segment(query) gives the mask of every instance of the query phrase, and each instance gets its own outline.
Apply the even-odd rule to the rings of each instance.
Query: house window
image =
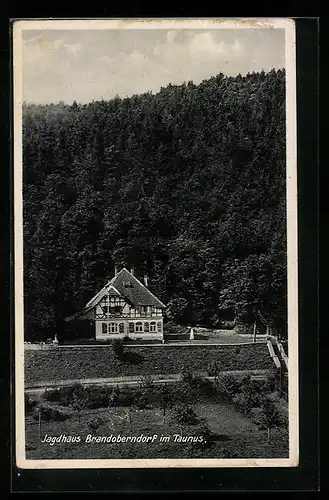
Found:
[[[102,332],[103,334],[107,334],[107,325],[106,323],[102,323]]]
[[[136,332],[143,332],[143,326],[142,322],[137,322],[136,325]]]
[[[156,330],[156,323],[152,321],[150,324],[150,332],[155,332]]]
[[[109,323],[109,333],[117,333],[118,329],[118,327],[117,323]]]
[[[119,333],[123,334],[124,332],[124,323],[120,323],[119,326]]]
[[[160,332],[162,331],[162,324],[163,323],[159,322],[157,324],[157,331]]]
[[[134,333],[135,329],[134,328],[134,323],[130,322],[129,325],[129,333]]]
[[[108,306],[102,306],[103,313],[106,314],[108,313]]]
[[[144,322],[144,332],[147,332],[145,333],[149,332],[149,323],[148,322]]]

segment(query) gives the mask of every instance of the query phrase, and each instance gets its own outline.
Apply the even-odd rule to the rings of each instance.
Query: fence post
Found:
[[[41,418],[41,410],[39,407],[39,415],[38,424],[39,436],[39,440],[41,440],[41,421],[42,423]]]

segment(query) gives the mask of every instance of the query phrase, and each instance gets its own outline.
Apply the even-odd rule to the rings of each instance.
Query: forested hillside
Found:
[[[79,105],[23,105],[23,126],[25,330],[28,341],[61,333],[63,318],[81,309],[113,273],[115,265],[135,266],[136,274],[148,274],[151,289],[168,305],[168,316],[180,323],[219,326],[222,321],[236,318],[249,322],[257,309],[280,329],[284,328],[286,311],[285,142],[285,71],[273,70],[269,73],[253,73],[246,76],[226,77],[222,74],[196,85],[191,82],[177,86],[169,85],[158,92]]]

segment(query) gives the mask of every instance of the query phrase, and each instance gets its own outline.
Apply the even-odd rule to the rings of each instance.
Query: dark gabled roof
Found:
[[[122,296],[134,306],[142,305],[147,306],[155,306],[159,308],[164,308],[165,306],[147,287],[125,268],[123,268],[120,272],[109,281],[87,304],[84,310],[85,313],[97,305],[104,295],[108,293]]]
[[[115,276],[109,281],[121,295],[125,297],[134,305],[144,305],[155,306],[160,308],[164,308],[165,306],[158,298],[153,295],[147,287],[125,268],[124,268]]]

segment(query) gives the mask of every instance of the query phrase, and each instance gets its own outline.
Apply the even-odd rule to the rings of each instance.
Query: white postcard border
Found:
[[[190,468],[285,467],[298,466],[299,456],[298,352],[298,254],[297,207],[296,85],[295,36],[295,25],[292,19],[261,18],[257,19],[208,19],[114,19],[34,20],[18,20],[13,23],[13,87],[14,109],[14,267],[15,353],[16,463],[18,468],[26,469],[143,468],[169,468],[184,467]],[[81,30],[125,29],[238,29],[255,29],[264,28],[285,30],[286,83],[286,173],[287,219],[288,293],[289,397],[289,458],[281,459],[128,459],[121,460],[107,459],[59,460],[27,460],[25,454],[24,393],[24,310],[23,269],[23,215],[22,180],[22,32],[28,30],[52,30],[75,29]]]

